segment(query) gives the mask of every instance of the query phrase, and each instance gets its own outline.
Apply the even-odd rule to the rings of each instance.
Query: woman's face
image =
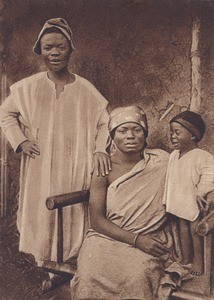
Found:
[[[143,128],[139,125],[138,124],[129,122],[130,123],[127,123],[123,124],[116,128],[114,137],[114,141],[119,150],[124,153],[136,153],[141,152],[141,151],[144,146],[145,142],[145,138]]]
[[[56,33],[55,32],[51,33],[47,33],[43,35],[40,41],[41,53],[41,54],[46,65],[49,70],[55,72],[61,71],[67,67],[69,59],[70,59],[71,49],[68,41],[64,35],[60,33]]]

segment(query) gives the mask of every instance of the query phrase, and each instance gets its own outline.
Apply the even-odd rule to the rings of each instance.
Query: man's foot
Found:
[[[58,287],[63,285],[68,282],[72,279],[72,277],[68,275],[62,276],[58,275],[54,275],[52,278],[44,280],[42,283],[42,293],[44,294],[53,290]]]
[[[52,290],[52,284],[51,279],[47,279],[43,281],[42,284],[42,293],[46,293]]]

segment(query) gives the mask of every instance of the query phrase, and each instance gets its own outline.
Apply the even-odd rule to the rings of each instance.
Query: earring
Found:
[[[116,150],[116,145],[114,141],[115,140],[112,140],[110,150],[111,153],[114,153]]]
[[[191,140],[195,140],[196,137],[194,135],[192,138],[191,136]]]

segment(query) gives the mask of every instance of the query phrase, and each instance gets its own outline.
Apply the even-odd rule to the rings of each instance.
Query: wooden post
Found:
[[[62,263],[63,261],[63,210],[62,212],[63,208],[62,209],[61,207],[57,209],[58,217],[58,233],[57,250],[57,261],[58,263]]]
[[[191,56],[191,75],[192,79],[191,86],[191,95],[190,110],[195,111],[193,112],[201,113],[201,65],[201,61],[199,51],[199,45],[200,25],[200,19],[196,16],[193,20],[192,35]]]
[[[4,217],[6,215],[7,211],[7,179],[8,175],[7,156],[7,142],[4,135],[1,130],[1,156],[0,160],[1,164],[0,170],[1,168],[1,173],[0,180],[1,178],[0,187],[0,206],[1,210],[0,211],[1,217]],[[7,83],[6,76],[6,75],[3,71],[1,78],[1,103],[5,100],[6,96]]]
[[[0,216],[3,217],[6,215],[7,211],[7,181],[8,177],[7,156],[7,142],[1,130],[0,137],[1,148],[0,155],[1,153],[0,160]],[[3,20],[4,22],[3,17],[1,17],[4,7],[4,2],[0,0],[0,106],[5,99],[7,95],[7,79],[5,69],[5,55],[4,57],[5,50],[4,43]]]

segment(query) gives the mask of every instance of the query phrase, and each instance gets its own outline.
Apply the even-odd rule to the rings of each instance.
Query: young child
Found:
[[[199,220],[200,211],[203,210],[207,202],[206,198],[211,191],[214,190],[214,159],[212,155],[206,151],[202,150],[198,148],[198,143],[202,138],[205,132],[205,125],[201,116],[195,112],[189,111],[185,111],[173,117],[170,121],[170,132],[171,142],[175,149],[170,156],[167,173],[164,198],[164,202],[166,206],[166,211],[178,217],[179,217],[179,226],[182,255],[182,264],[187,264],[192,261],[192,265],[191,274],[198,276],[203,273],[203,239],[195,233],[195,228]]]

